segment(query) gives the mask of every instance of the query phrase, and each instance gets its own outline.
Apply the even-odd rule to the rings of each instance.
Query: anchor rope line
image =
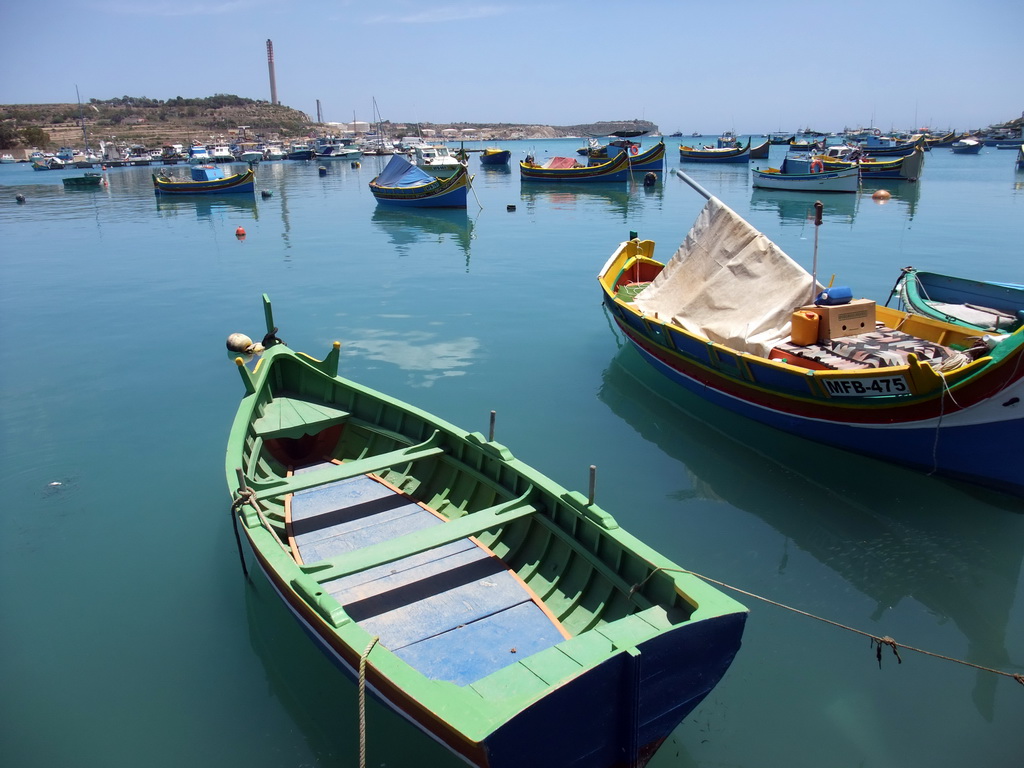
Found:
[[[379,640],[379,636],[374,636],[369,643],[360,657],[358,686],[359,732],[360,745],[359,764],[360,768],[366,768],[366,724],[365,703],[366,669],[368,655]]]
[[[955,663],[983,671],[1014,679],[1020,684],[1024,686],[1024,674],[1007,672],[900,643],[888,636],[880,637],[868,632],[798,609],[686,569],[660,566],[653,569],[651,573],[640,582],[632,587],[629,594],[631,596],[659,571],[683,573],[754,599],[868,638],[881,668],[882,646],[890,647],[898,662],[903,663],[898,650],[903,649],[938,659]]]

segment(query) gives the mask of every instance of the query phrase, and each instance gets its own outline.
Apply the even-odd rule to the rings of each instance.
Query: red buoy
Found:
[[[246,232],[243,227],[239,226],[236,230],[235,234],[236,238],[240,241],[244,241],[246,237]]]

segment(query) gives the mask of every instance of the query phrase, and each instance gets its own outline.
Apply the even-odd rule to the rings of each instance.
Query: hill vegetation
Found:
[[[346,127],[338,124],[317,124],[304,113],[289,107],[227,94],[201,98],[177,98],[165,100],[126,96],[104,100],[91,99],[88,103],[12,105],[0,105],[0,149],[30,148],[54,150],[61,146],[84,146],[83,126],[93,147],[101,140],[158,148],[165,144],[189,144],[193,139],[205,143],[219,143],[232,140],[242,133],[250,139],[277,140],[309,136],[312,132],[335,133]],[[494,123],[382,123],[384,131],[395,138],[431,130],[439,137],[445,129],[471,132],[484,140],[554,138],[566,136],[607,135],[616,130],[644,130],[656,133],[657,125],[646,121],[631,120],[559,126]]]

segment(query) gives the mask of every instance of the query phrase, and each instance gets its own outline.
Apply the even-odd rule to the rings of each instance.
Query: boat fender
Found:
[[[633,155],[637,155],[638,153],[638,147],[635,145],[631,145],[630,148],[630,154]]]
[[[643,181],[644,187],[649,187],[654,186],[657,180],[657,175],[653,172],[648,172],[645,176]]]
[[[516,205],[512,204],[508,204],[506,210],[509,212],[515,212],[516,210]]]
[[[242,333],[233,333],[228,336],[226,345],[228,350],[234,352],[245,352],[252,347],[253,343],[250,337]]]
[[[811,162],[810,169],[811,173],[820,173],[824,171],[824,166],[821,160],[816,159]]]

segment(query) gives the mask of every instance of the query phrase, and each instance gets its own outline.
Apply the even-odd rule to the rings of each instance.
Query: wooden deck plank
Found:
[[[562,636],[541,611],[532,603],[522,603],[505,610],[397,650],[395,654],[431,679],[444,680],[463,686],[474,682],[494,672],[562,641]]]
[[[537,511],[519,498],[449,521],[377,478],[358,476],[296,493],[288,499],[290,535],[309,573],[344,607],[346,613],[387,647],[429,677],[466,685],[537,651],[561,642],[568,635],[536,601],[536,596],[502,560],[470,536]],[[308,469],[308,475],[323,475],[323,466]]]
[[[492,557],[449,568],[443,568],[404,580],[403,584],[369,599],[344,605],[346,612],[368,631],[379,636],[386,647],[395,650],[473,622],[520,604],[532,601],[501,563]]]
[[[421,568],[430,567],[432,563],[469,553],[471,557],[478,559],[488,556],[486,552],[468,537],[395,561],[324,583],[323,588],[341,603],[365,599],[390,588],[401,575],[410,571],[414,572]]]

